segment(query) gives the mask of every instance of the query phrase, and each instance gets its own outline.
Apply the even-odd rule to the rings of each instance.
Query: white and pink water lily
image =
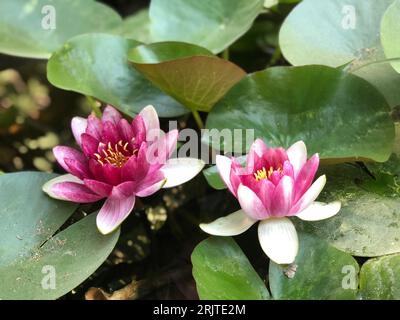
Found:
[[[178,136],[178,130],[173,130],[165,134],[160,128],[158,116],[155,109],[151,106],[146,107],[129,123],[114,107],[106,106],[101,120],[92,114],[87,119],[78,117],[73,118],[71,125],[74,137],[83,152],[64,146],[57,146],[53,150],[56,159],[61,167],[69,173],[47,182],[42,189],[50,196],[57,199],[79,203],[89,203],[96,202],[102,199],[107,199],[97,215],[97,225],[100,232],[104,234],[108,234],[117,228],[127,217],[134,208],[136,197],[148,197],[162,188],[174,187],[191,179],[201,171],[205,164],[202,160],[191,158],[170,158],[176,147]]]
[[[288,264],[293,263],[298,252],[299,245],[296,229],[288,217],[294,216],[307,221],[314,221],[326,219],[337,214],[341,207],[341,202],[324,203],[315,201],[327,182],[325,175],[320,176],[314,183],[313,181],[319,165],[319,157],[317,153],[308,160],[306,147],[303,141],[299,141],[286,150],[282,148],[269,148],[262,140],[257,139],[252,145],[247,158],[246,166],[242,167],[235,158],[230,158],[223,156],[217,156],[216,164],[222,179],[231,192],[239,201],[241,210],[207,224],[200,224],[202,230],[212,235],[223,236],[234,236],[243,233],[258,221],[258,236],[262,249],[270,259],[279,264]]]

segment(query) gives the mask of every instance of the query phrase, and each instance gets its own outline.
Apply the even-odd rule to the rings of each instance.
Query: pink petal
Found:
[[[159,119],[156,111],[154,107],[150,105],[146,107],[138,114],[142,117],[145,124],[147,134],[145,135],[150,136],[154,136],[154,132],[158,132],[160,129]]]
[[[84,185],[79,183],[71,182],[62,182],[53,184],[50,188],[51,192],[57,199],[69,201],[79,203],[89,203],[96,202],[104,197],[98,195],[94,193],[88,188]]]
[[[57,161],[64,170],[69,171],[69,168],[65,162],[66,158],[75,160],[84,163],[86,162],[86,159],[84,155],[80,152],[72,148],[63,146],[58,146],[53,148],[53,153]]]
[[[161,166],[165,164],[168,159],[169,159],[176,148],[177,141],[178,137],[178,130],[174,129],[167,133],[150,146],[147,153],[147,161],[152,165]]]
[[[107,105],[103,112],[102,118],[102,122],[110,122],[114,124],[115,125],[117,125],[122,118],[121,114],[113,107],[111,105]]]
[[[267,152],[267,153],[264,154],[264,159],[269,162],[269,166],[274,166],[272,167],[277,168],[280,166],[286,161],[288,160],[288,157],[285,150],[282,148],[269,148]]]
[[[90,177],[90,174],[88,166],[86,162],[87,161],[78,161],[74,159],[65,158],[64,161],[68,168],[68,172],[81,179],[88,178]]]
[[[71,122],[71,127],[73,135],[78,145],[81,145],[81,136],[84,132],[85,133],[87,126],[87,121],[85,118],[79,117],[74,117]]]
[[[229,158],[225,156],[217,155],[216,158],[216,165],[219,172],[219,174],[221,178],[230,191],[235,195],[236,195],[236,190],[233,189],[231,182],[231,174],[232,160]]]
[[[93,157],[95,153],[99,152],[98,151],[98,149],[99,141],[90,135],[85,133],[84,132],[81,136],[82,142],[82,150],[87,157]]]
[[[260,199],[251,189],[247,187],[242,184],[240,184],[237,191],[237,197],[243,211],[250,217],[257,220],[262,220],[268,217],[268,212],[264,205]]]
[[[287,153],[289,160],[293,167],[294,173],[294,177],[296,178],[302,167],[303,167],[307,160],[307,151],[306,146],[303,141],[298,141],[288,148]]]
[[[260,139],[256,139],[251,146],[249,152],[247,159],[246,166],[247,167],[249,171],[253,172],[257,170],[262,168],[262,163],[261,161],[264,153],[265,154],[266,153],[268,149],[265,143]]]
[[[105,179],[103,171],[103,166],[95,160],[94,159],[90,159],[89,162],[89,170],[95,179],[96,180],[100,181],[105,182]]]
[[[107,163],[102,166],[102,170],[104,178],[104,182],[114,186],[119,185],[121,182],[121,168],[113,166],[113,165]]]
[[[295,181],[295,197],[294,201],[297,202],[304,193],[311,185],[319,166],[319,158],[318,154],[315,154],[314,156],[309,159],[299,172]]]
[[[121,137],[119,133],[117,125],[109,121],[105,122],[103,122],[103,128],[102,135],[103,141],[108,143],[109,142],[113,145],[117,143],[121,140]]]
[[[166,181],[166,179],[163,179],[137,192],[137,196],[140,197],[146,197],[150,196],[158,191],[162,188]]]
[[[283,166],[282,170],[284,175],[289,176],[294,179],[294,169],[292,165],[289,161],[285,161],[283,165]]]
[[[98,118],[93,114],[92,114],[88,116],[87,124],[86,133],[90,135],[96,139],[100,141],[102,138],[102,128],[103,126],[101,120]]]
[[[142,143],[138,152],[137,157],[133,156],[129,159],[127,163],[121,168],[121,179],[124,181],[140,181],[145,177],[149,170],[149,165],[147,161],[147,143]]]
[[[99,231],[103,234],[108,234],[115,230],[128,216],[134,208],[135,200],[135,195],[127,196],[120,191],[118,187],[114,187],[111,196],[107,198],[107,199],[97,216],[96,220]]]
[[[100,181],[89,179],[84,179],[84,183],[92,192],[97,194],[103,197],[108,197],[110,194],[113,188],[113,186]]]
[[[133,130],[131,126],[127,120],[125,119],[121,119],[118,126],[120,131],[120,135],[123,141],[127,142],[131,141],[131,140],[134,136]]]
[[[160,186],[160,189],[161,188],[165,181],[165,177],[161,171],[156,171],[152,173],[147,175],[143,180],[139,182],[136,188],[136,194],[141,197],[143,197],[148,196],[156,191],[158,191],[157,186],[161,185]]]
[[[294,191],[293,193],[294,182],[292,178],[288,176],[284,176],[276,187],[274,191],[272,196],[271,211],[271,215],[275,217],[282,217],[288,215],[292,206]]]

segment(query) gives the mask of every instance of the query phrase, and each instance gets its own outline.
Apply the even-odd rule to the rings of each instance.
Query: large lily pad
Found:
[[[352,62],[346,69],[364,78],[376,86],[385,96],[391,106],[400,105],[400,75],[396,73],[389,63],[370,64],[386,59],[381,43],[380,34],[381,19],[389,5],[393,4],[393,0],[370,1],[348,0],[332,0],[328,1],[312,0],[305,0],[296,6],[283,23],[280,33],[280,45],[285,58],[294,65],[321,64],[336,67]]]
[[[229,89],[246,75],[245,71],[229,61],[213,56],[211,52],[201,47],[184,43],[174,42],[165,42],[148,45],[143,45],[133,48],[129,53],[129,60],[134,63],[135,68],[143,74],[158,87],[191,110],[209,111],[218,100],[225,95]]]
[[[37,58],[49,58],[52,53],[61,47],[64,42],[76,35],[93,32],[104,32],[116,27],[121,23],[121,17],[112,9],[100,3],[93,1],[69,0],[70,1],[60,0],[2,0],[0,3],[0,52],[17,56]]]
[[[356,299],[357,295],[359,266],[353,257],[331,246],[317,237],[300,232],[299,237],[300,245],[299,252],[294,263],[288,267],[283,267],[271,261],[269,271],[269,281],[272,295],[276,299],[314,299],[318,300],[339,299]]]
[[[382,19],[381,28],[381,39],[383,48],[387,58],[392,59],[398,59],[398,61],[393,61],[392,65],[395,70],[400,73],[400,1],[396,0],[389,7],[385,13]]]
[[[344,160],[351,158],[367,158],[379,161],[386,161],[391,153],[394,136],[394,125],[389,114],[390,109],[382,95],[365,80],[337,69],[324,66],[305,66],[301,67],[275,67],[249,75],[232,88],[223,99],[218,102],[209,115],[206,126],[209,129],[255,129],[255,137],[264,139],[268,145],[287,147],[299,140],[304,140],[310,153],[319,153],[321,158],[332,158]],[[232,151],[239,152],[238,145],[250,148],[244,136],[242,140],[235,140],[230,149],[225,146],[224,151],[228,152]],[[221,146],[213,144],[216,149]],[[215,139],[207,138],[215,143]]]
[[[78,92],[86,95],[93,96],[100,100],[113,105],[131,116],[138,112],[148,104],[153,104],[161,117],[170,117],[182,115],[188,111],[183,106],[162,92],[154,86],[128,63],[128,51],[139,44],[136,40],[128,40],[118,36],[102,34],[88,34],[76,37],[67,42],[61,49],[54,53],[48,63],[47,70],[47,75],[50,82],[57,87]]]
[[[150,22],[149,13],[148,9],[142,9],[134,14],[125,18],[122,23],[115,31],[118,34],[124,37],[129,39],[133,39],[139,41],[143,43],[151,43],[150,30]]]
[[[400,300],[400,254],[396,255],[391,255],[369,260],[362,266],[360,274],[360,291],[363,299],[394,300]]]
[[[249,261],[240,248],[232,238],[228,237],[212,237],[200,243],[194,250],[192,254],[193,273],[196,283],[197,289],[200,299],[223,300],[258,300],[269,299],[269,293],[265,285],[252,266]]]
[[[177,41],[186,42],[199,45],[208,49],[214,53],[219,53],[229,46],[249,29],[255,19],[262,10],[263,6],[263,0],[204,0],[200,1],[194,0],[152,0],[150,6],[151,36],[154,42],[167,41]]]
[[[336,216],[326,220],[314,222],[304,222],[296,219],[297,227],[320,237],[339,249],[356,256],[369,257],[380,256],[400,252],[400,190],[394,179],[380,178],[382,174],[388,174],[386,170],[380,171],[376,170],[372,171],[376,178],[372,177],[356,164],[343,164],[322,168],[321,173],[327,174],[327,185],[317,200],[324,201],[338,200],[342,202],[342,208]]]

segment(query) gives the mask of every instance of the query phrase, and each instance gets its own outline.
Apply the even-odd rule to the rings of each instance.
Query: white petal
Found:
[[[292,208],[290,212],[292,214],[303,211],[304,210],[312,203],[313,203],[320,193],[324,187],[326,183],[326,176],[322,174],[311,186],[303,195]]]
[[[233,236],[238,235],[244,232],[250,228],[257,220],[252,219],[243,212],[243,210],[239,210],[229,215],[220,218],[208,224],[200,224],[200,228],[205,232],[212,235],[221,236]]]
[[[166,181],[166,179],[164,179],[146,188],[141,190],[136,193],[136,196],[141,197],[147,197],[153,194],[159,190],[163,187]]]
[[[81,136],[84,132],[85,133],[87,126],[87,119],[80,117],[74,117],[71,122],[71,130],[72,128],[73,135],[78,145],[81,145]]]
[[[326,219],[331,217],[335,215],[340,211],[341,207],[341,203],[338,201],[333,202],[329,203],[317,202],[315,201],[304,210],[298,213],[296,216],[301,219],[307,221],[317,221]]]
[[[231,192],[235,194],[232,185],[230,181],[230,174],[231,172],[232,160],[226,156],[218,155],[216,157],[216,165],[220,175],[225,184]]]
[[[163,188],[170,188],[184,183],[190,180],[196,176],[203,168],[205,164],[202,160],[194,158],[173,158],[168,160],[164,166],[160,169],[166,178],[166,182],[163,186]]]
[[[152,134],[157,134],[160,129],[159,119],[158,116],[157,112],[153,106],[149,105],[147,106],[141,110],[140,115],[143,119],[146,127],[147,134],[148,136]]]
[[[293,224],[288,218],[270,218],[272,219],[267,219],[260,222],[258,228],[258,236],[262,249],[271,260],[278,264],[289,264],[293,263],[297,255],[299,246],[297,233]]]
[[[268,217],[268,212],[264,205],[260,199],[251,189],[241,183],[238,188],[237,195],[238,200],[241,206],[245,213],[254,219],[262,220]]]
[[[66,175],[62,175],[50,180],[47,182],[42,186],[42,190],[46,193],[51,197],[55,199],[64,200],[66,199],[62,198],[61,198],[52,192],[52,186],[58,183],[67,182],[73,182],[81,184],[84,184],[83,181],[78,178],[77,177],[70,174],[64,174]]]
[[[287,153],[289,160],[293,167],[294,172],[294,176],[297,177],[297,175],[306,162],[307,160],[307,151],[305,143],[303,141],[299,141],[295,143],[292,146],[287,149]]]

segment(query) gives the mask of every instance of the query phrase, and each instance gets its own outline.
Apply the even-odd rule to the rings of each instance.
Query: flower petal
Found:
[[[69,172],[70,171],[68,165],[65,163],[65,159],[70,159],[78,161],[82,163],[86,163],[86,159],[84,155],[79,151],[69,147],[61,146],[57,146],[53,148],[53,153],[57,161],[63,169]]]
[[[121,119],[119,123],[119,128],[121,137],[123,141],[129,142],[134,137],[134,133],[131,124],[125,119]]]
[[[216,165],[219,172],[221,178],[230,191],[235,195],[236,195],[236,193],[231,183],[230,177],[231,175],[232,159],[229,158],[225,156],[220,155],[216,155]]]
[[[166,164],[167,160],[170,158],[176,147],[178,136],[178,130],[174,129],[162,136],[155,142],[149,146],[147,154],[147,161],[153,166],[160,167]]]
[[[85,118],[79,117],[74,117],[71,122],[71,127],[73,135],[78,145],[81,145],[81,136],[84,132],[85,133],[87,126],[87,121]]]
[[[110,142],[112,146],[113,148],[114,146],[114,144],[118,143],[121,139],[118,128],[118,126],[112,122],[108,121],[104,122],[103,123],[102,138],[105,143]]]
[[[65,175],[53,179],[48,182],[42,187],[43,191],[47,193],[51,197],[56,199],[61,200],[69,201],[79,203],[90,203],[95,202],[103,198],[97,194],[93,193],[90,189],[85,186],[82,181],[71,175]]]
[[[295,181],[295,195],[294,201],[296,202],[304,193],[311,185],[319,166],[319,156],[320,155],[316,154],[309,159],[301,169],[297,176],[296,180]]]
[[[111,194],[113,187],[113,186],[103,182],[95,180],[89,179],[84,179],[84,184],[93,192],[103,197],[107,197]]]
[[[293,224],[288,218],[270,218],[272,219],[267,219],[260,222],[258,228],[258,235],[261,247],[267,256],[273,261],[278,264],[288,264],[293,263],[298,252],[299,245],[297,233]]]
[[[112,194],[106,201],[101,209],[98,214],[96,220],[99,231],[103,234],[108,234],[115,230],[128,216],[134,208],[135,200],[135,195],[126,196],[117,188],[119,187],[114,187]]]
[[[271,207],[271,215],[275,217],[282,217],[288,215],[292,206],[294,191],[293,193],[294,182],[292,178],[288,176],[281,177],[281,179],[275,189],[272,196]]]
[[[237,195],[238,200],[243,210],[247,215],[253,219],[260,220],[267,218],[269,216],[268,211],[260,199],[251,189],[247,187],[242,184],[240,184],[238,188]]]
[[[164,188],[170,188],[184,183],[190,180],[196,176],[203,168],[205,164],[202,160],[195,158],[174,158],[168,160],[166,164],[160,169],[164,176],[167,180],[163,187]]]
[[[298,141],[288,148],[286,152],[288,156],[289,160],[293,167],[294,172],[294,176],[296,177],[307,160],[307,151],[305,143],[302,141]]]
[[[89,178],[90,174],[88,166],[86,161],[78,161],[74,159],[65,158],[64,161],[68,168],[66,171],[81,179]]]
[[[135,194],[139,197],[146,197],[150,196],[161,189],[165,183],[167,179],[163,179],[147,187],[142,189]]]
[[[212,235],[221,236],[233,236],[238,235],[248,230],[253,224],[257,222],[257,220],[255,220],[246,215],[243,210],[239,210],[233,213],[232,213],[227,216],[219,218],[211,223],[205,224],[200,224],[200,228],[205,232]]]
[[[326,176],[322,174],[311,186],[295,204],[290,211],[290,214],[293,215],[306,209],[318,196],[324,187],[326,183]]]
[[[150,132],[152,131],[156,132],[160,130],[160,127],[158,115],[155,109],[152,105],[149,105],[142,109],[142,110],[139,114],[143,119],[146,127],[147,135],[147,136],[151,135],[155,134]]]
[[[88,157],[93,157],[95,153],[99,152],[98,151],[99,141],[90,135],[85,133],[84,132],[81,136],[81,144],[83,153]]]
[[[100,119],[95,116],[97,115],[92,114],[90,115],[89,116],[87,122],[87,127],[85,132],[95,138],[100,141],[102,138],[102,131],[103,125]]]
[[[327,203],[319,202],[315,201],[304,210],[296,214],[297,217],[303,220],[308,221],[317,221],[326,219],[331,217],[335,215],[340,211],[341,207],[341,202],[337,201],[331,202],[332,203]]]
[[[116,125],[117,125],[122,118],[121,114],[113,107],[111,105],[107,105],[104,110],[103,113],[102,118],[102,122],[110,122]]]

